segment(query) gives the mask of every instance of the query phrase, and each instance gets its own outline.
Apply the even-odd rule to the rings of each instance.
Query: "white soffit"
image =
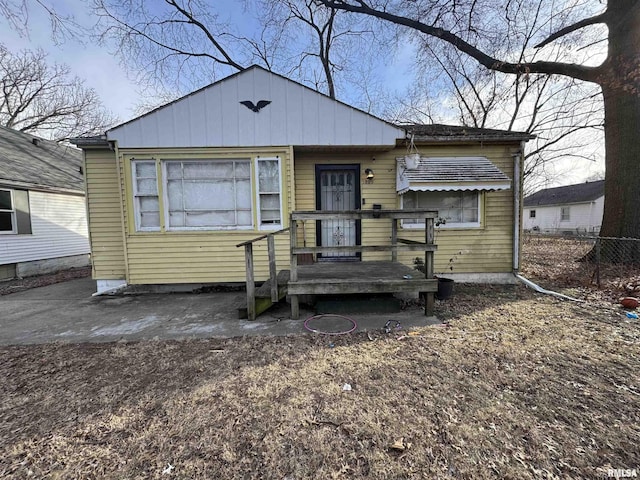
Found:
[[[217,82],[133,120],[113,128],[107,132],[107,140],[117,140],[119,148],[222,147],[243,147],[305,145],[325,146],[340,145],[351,146],[384,145],[394,147],[397,139],[405,137],[405,131],[366,113],[260,67],[255,66]],[[270,102],[258,109],[260,100]],[[252,102],[246,105],[240,102]]]
[[[421,157],[416,169],[407,169],[404,157],[397,158],[397,193],[403,194],[410,190],[417,191],[450,191],[473,190],[489,191],[496,190],[506,190],[511,188],[511,180],[497,167],[485,157]]]

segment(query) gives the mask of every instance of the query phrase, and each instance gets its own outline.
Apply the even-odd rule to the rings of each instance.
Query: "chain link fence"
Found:
[[[640,239],[587,236],[568,236],[525,233],[523,237],[522,260],[522,273],[535,281],[539,281],[549,288],[578,287],[601,290],[609,294],[612,298],[616,296],[640,294]]]

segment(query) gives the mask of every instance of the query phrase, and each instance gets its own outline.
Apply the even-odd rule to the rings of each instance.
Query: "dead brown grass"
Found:
[[[0,478],[263,478],[268,479],[395,478],[463,479],[604,478],[608,468],[638,468],[640,456],[640,327],[613,310],[596,310],[534,294],[521,288],[473,288],[459,289],[454,302],[438,304],[437,313],[449,322],[449,327],[424,327],[417,336],[361,334],[328,339],[315,335],[275,338],[245,338],[198,341],[4,347],[0,351]],[[391,448],[400,439],[405,451]],[[352,384],[352,391],[342,391],[344,383]]]
[[[599,266],[599,286],[595,263],[581,260],[593,248],[593,240],[580,237],[552,237],[536,234],[525,234],[523,238],[521,273],[546,288],[556,290],[587,301],[612,304],[617,304],[620,297],[629,296],[640,296],[640,269],[637,265],[620,263],[615,264],[603,262]]]

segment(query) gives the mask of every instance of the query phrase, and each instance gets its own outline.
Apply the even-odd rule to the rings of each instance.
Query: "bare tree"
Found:
[[[337,87],[336,76],[352,69],[356,60],[355,55],[359,55],[363,48],[371,48],[375,41],[373,32],[364,21],[354,22],[341,12],[325,8],[313,0],[255,0],[251,10],[259,13],[259,21],[263,26],[263,37],[269,38],[265,44],[279,62],[267,63],[270,69],[284,72],[288,77],[297,78],[305,83],[313,85],[316,90],[324,92],[332,98],[337,98]],[[342,84],[350,82],[347,78],[343,78]]]
[[[66,140],[70,137],[103,133],[107,128],[115,123],[115,119],[102,105],[95,91],[86,87],[80,78],[72,76],[67,66],[57,64],[47,65],[47,55],[41,50],[20,52],[14,55],[0,45],[0,124],[20,131],[33,133],[58,141]]]
[[[436,83],[442,86],[439,95],[443,104],[449,106],[440,109],[454,115],[456,121],[464,125],[481,128],[496,128],[512,131],[521,131],[537,135],[526,151],[524,168],[525,192],[535,191],[564,174],[570,160],[579,159],[593,162],[604,155],[603,149],[599,148],[602,143],[603,115],[601,94],[597,86],[569,78],[535,74],[523,75],[508,75],[486,69],[456,51],[425,45],[420,59],[417,77],[421,86]],[[418,100],[413,105],[425,103]],[[410,117],[414,112],[406,112]]]
[[[54,6],[53,1],[39,0],[0,0],[0,16],[4,17],[8,23],[8,26],[23,36],[28,36],[29,32],[29,21],[31,14],[35,11],[39,10],[45,13],[49,20],[51,32],[51,36],[55,43],[60,43],[69,37],[79,38],[79,35],[83,32],[83,28],[77,23],[73,16],[60,14]]]
[[[327,6],[369,16],[407,28],[438,41],[446,42],[449,46],[472,58],[487,69],[513,75],[529,75],[534,74],[559,75],[601,86],[604,103],[604,126],[606,155],[605,206],[602,235],[617,237],[640,237],[640,177],[629,172],[635,172],[640,156],[640,146],[637,141],[637,127],[640,123],[640,0],[626,0],[608,1],[605,11],[583,18],[574,18],[585,11],[584,2],[559,2],[552,16],[542,19],[538,34],[537,49],[554,49],[556,41],[560,41],[587,27],[603,24],[607,29],[598,31],[609,46],[606,59],[597,65],[591,65],[588,59],[559,61],[549,60],[530,60],[527,54],[522,58],[510,56],[512,44],[519,39],[510,37],[508,31],[486,31],[476,28],[476,21],[493,8],[493,15],[500,15],[503,5],[498,2],[485,2],[474,0],[451,2],[439,1],[385,2],[384,7],[362,0],[318,0]],[[507,46],[493,50],[490,45]]]
[[[258,64],[270,70],[298,80],[333,98],[337,96],[338,83],[349,82],[347,74],[338,82],[335,78],[352,67],[364,48],[371,48],[374,33],[367,27],[368,20],[347,21],[343,13],[325,8],[313,0],[248,0],[244,3],[248,27],[233,24],[211,3],[200,0],[166,0],[162,2],[143,0],[93,0],[94,9],[100,20],[97,27],[101,41],[115,46],[117,53],[129,69],[133,68],[140,73],[137,79],[162,91],[171,90],[181,95],[209,83],[219,76],[242,70],[251,64]]]
[[[251,64],[250,44],[243,40],[239,31],[226,23],[224,18],[205,1],[197,0],[186,1],[178,0],[150,1],[144,0],[93,0],[93,9],[99,20],[97,27],[100,41],[115,47],[116,53],[129,71],[139,71],[138,81],[162,90],[170,89],[179,95],[211,82],[217,77],[242,70]]]

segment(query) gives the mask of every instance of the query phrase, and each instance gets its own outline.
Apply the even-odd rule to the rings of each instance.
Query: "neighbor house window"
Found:
[[[0,189],[0,234],[10,234],[17,233],[16,222],[16,213],[14,205],[13,195],[11,190]]]
[[[170,160],[164,161],[167,230],[208,229],[247,229],[253,227],[251,175],[251,162],[247,159],[240,160],[204,160],[184,161]]]
[[[566,206],[568,207],[561,207],[561,221],[569,221],[570,219],[570,207]]]
[[[258,201],[259,225],[264,228],[282,225],[281,214],[280,173],[280,165],[279,159],[274,158],[257,159],[258,191]]]
[[[133,161],[132,164],[134,181],[133,182],[134,205],[136,226],[136,231],[156,231],[160,229],[160,220],[156,164],[155,161]]]
[[[529,213],[529,218],[536,218],[536,210],[530,210]]]
[[[478,227],[480,224],[480,194],[476,191],[409,191],[403,195],[402,204],[403,209],[417,209],[438,210],[438,217],[446,219],[445,227]],[[424,225],[424,219],[405,219],[402,224],[408,226],[417,225]]]

